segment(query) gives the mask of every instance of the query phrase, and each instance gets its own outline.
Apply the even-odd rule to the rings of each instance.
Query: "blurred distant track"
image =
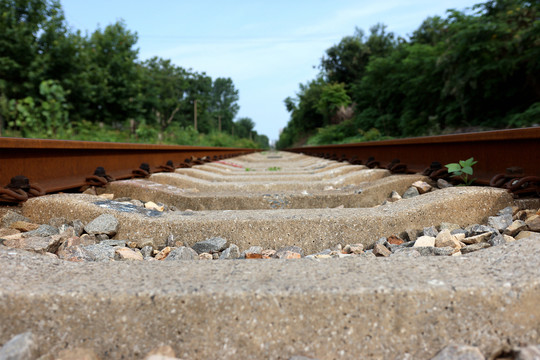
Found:
[[[97,167],[103,167],[108,175],[116,179],[131,178],[136,171],[141,172],[140,167],[142,163],[148,163],[150,172],[165,171],[213,160],[218,160],[254,152],[260,150],[241,148],[226,148],[212,147],[155,145],[77,141],[50,140],[15,138],[0,138],[0,188],[9,184],[12,178],[19,175],[27,177],[32,184],[38,183],[41,190],[47,193],[77,188],[87,184],[86,179],[94,174]],[[165,164],[172,160],[172,167]]]
[[[425,137],[346,144],[315,146],[309,146],[287,149],[289,151],[341,161],[348,161],[352,163],[385,168],[397,173],[417,173],[434,174],[435,178],[444,175],[448,175],[443,165],[473,158],[479,162],[473,166],[474,175],[477,179],[476,184],[482,184],[509,188],[513,186],[514,193],[525,187],[536,187],[538,196],[540,177],[540,127],[527,128]],[[443,166],[437,171],[437,163]],[[523,178],[529,181],[519,182]]]

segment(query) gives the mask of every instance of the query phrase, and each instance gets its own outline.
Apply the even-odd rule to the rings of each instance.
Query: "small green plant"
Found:
[[[448,172],[452,174],[453,177],[460,177],[464,183],[463,185],[469,186],[477,179],[475,178],[468,179],[468,175],[473,176],[473,170],[472,166],[478,162],[472,157],[467,160],[460,160],[459,163],[451,163],[444,166],[448,168]]]
[[[245,171],[255,171],[255,169],[249,168],[245,168]]]
[[[279,171],[282,169],[279,167],[270,167],[266,170],[271,171]]]

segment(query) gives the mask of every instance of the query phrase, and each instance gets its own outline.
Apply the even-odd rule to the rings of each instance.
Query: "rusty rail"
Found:
[[[96,168],[103,167],[110,178],[120,179],[131,178],[138,171],[142,172],[141,167],[142,162],[148,164],[150,172],[169,170],[173,167],[190,166],[190,162],[196,162],[222,159],[258,151],[257,149],[186,146],[151,145],[137,144],[93,142],[85,141],[70,141],[12,138],[0,138],[0,189],[9,184],[12,178],[19,175],[23,175],[29,179],[32,184],[38,183],[41,191],[49,193],[85,186],[87,178],[98,183],[103,176],[94,175]],[[9,192],[8,188],[3,191]]]
[[[432,165],[436,168],[438,163],[442,168],[439,174],[446,172],[444,165],[473,157],[479,162],[474,167],[474,175],[477,179],[477,184],[488,185],[495,177],[505,175],[507,188],[514,188],[518,186],[516,178],[527,178],[530,184],[534,182],[536,187],[540,178],[540,127],[505,130],[414,138],[347,144],[316,146],[309,146],[287,149],[289,151],[338,160],[344,160],[353,163],[386,168],[400,172],[423,172]],[[499,181],[498,186],[506,185]]]

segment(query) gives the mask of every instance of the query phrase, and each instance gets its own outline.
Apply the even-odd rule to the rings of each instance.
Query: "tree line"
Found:
[[[514,0],[491,0],[476,5],[465,11],[447,10],[446,17],[436,16],[428,17],[407,40],[387,31],[384,24],[373,25],[368,34],[357,28],[354,35],[345,37],[337,44],[326,50],[320,61],[320,74],[313,80],[301,85],[296,96],[285,99],[285,105],[290,114],[290,120],[281,133],[276,147],[284,148],[294,145],[357,142],[388,138],[437,134],[476,129],[491,129],[529,126],[540,122],[540,3],[536,1]]]
[[[174,64],[170,60],[157,57],[142,61],[138,57],[137,34],[131,31],[120,21],[86,34],[71,29],[66,22],[61,5],[57,0],[0,0],[0,135],[32,137],[111,141],[130,141],[225,146],[268,147],[268,137],[256,133],[253,120],[249,118],[235,119],[239,110],[238,91],[230,78],[212,78],[205,73],[183,68]]]

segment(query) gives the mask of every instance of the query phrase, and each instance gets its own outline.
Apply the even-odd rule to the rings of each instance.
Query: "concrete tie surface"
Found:
[[[97,196],[61,194],[29,199],[23,207],[23,214],[37,222],[46,223],[53,217],[63,217],[69,220],[77,219],[88,222],[104,213],[114,214],[121,224],[116,237],[141,243],[150,237],[157,246],[164,246],[168,235],[172,234],[188,245],[216,236],[224,237],[244,250],[254,245],[273,249],[289,245],[300,246],[310,254],[340,243],[361,243],[368,247],[382,236],[389,236],[410,229],[420,230],[427,226],[438,225],[444,222],[451,222],[464,226],[482,222],[499,210],[512,204],[512,198],[505,190],[492,188],[455,187],[429,193],[383,206],[371,208],[307,209],[234,211],[156,212],[151,216],[127,210],[118,202],[105,201]]]
[[[196,211],[209,210],[243,210],[266,209],[298,209],[343,207],[350,208],[372,207],[383,203],[392,191],[403,193],[413,182],[428,179],[423,175],[395,175],[368,182],[360,183],[355,186],[346,187],[345,189],[313,190],[308,191],[302,188],[302,184],[298,184],[298,190],[294,190],[274,192],[249,192],[225,191],[201,192],[195,188],[182,188],[158,183],[144,179],[137,179],[113,182],[108,185],[108,192],[114,193],[116,198],[128,197],[144,201],[153,201],[175,206],[179,210],[192,210]]]
[[[2,267],[2,285],[0,289],[0,343],[4,343],[14,334],[30,331],[40,336],[44,351],[54,354],[65,346],[94,348],[101,357],[113,359],[138,359],[159,343],[169,343],[182,359],[287,359],[296,354],[318,359],[401,358],[428,359],[450,342],[475,344],[488,356],[498,348],[538,342],[539,337],[540,311],[537,304],[540,294],[540,242],[532,240],[523,240],[457,258],[448,257],[368,259],[362,258],[314,260],[151,262],[129,263],[70,263],[0,247],[0,263]]]

